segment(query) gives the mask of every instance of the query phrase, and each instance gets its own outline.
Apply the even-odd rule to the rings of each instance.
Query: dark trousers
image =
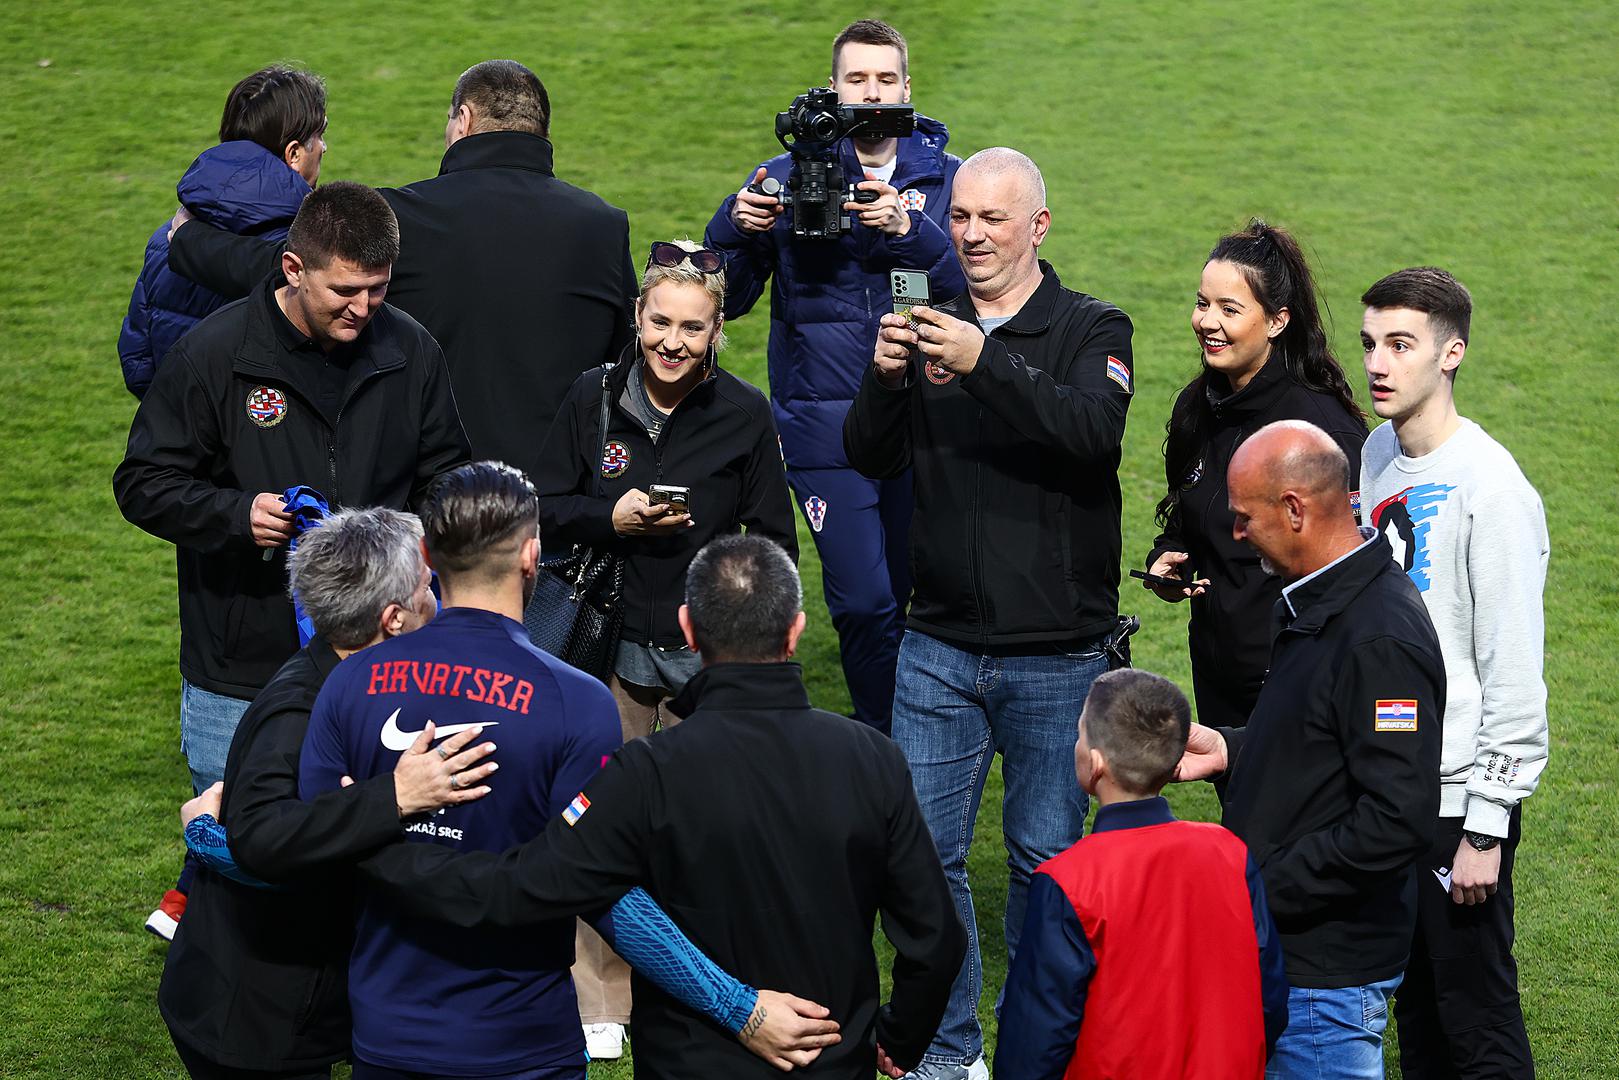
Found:
[[[171,1036],[182,1063],[193,1080],[330,1080],[331,1067],[310,1070],[278,1071],[248,1070],[221,1065],[212,1061],[174,1035],[171,1029]]]
[[[353,1064],[352,1080],[456,1080],[456,1078],[434,1074],[398,1070],[355,1060]],[[586,1080],[587,1074],[586,1067],[582,1064],[577,1066],[531,1069],[495,1076],[480,1076],[479,1080]]]
[[[1216,671],[1211,664],[1200,663],[1194,658],[1192,665],[1194,697],[1196,703],[1198,723],[1202,725],[1240,728],[1245,727],[1262,687],[1262,679],[1256,682],[1237,674]],[[1224,806],[1228,776],[1224,774],[1213,779],[1212,783],[1220,803]]]
[[[1511,952],[1514,939],[1514,905],[1512,871],[1521,828],[1520,809],[1512,811],[1508,837],[1501,842],[1501,864],[1497,892],[1480,905],[1457,905],[1434,877],[1434,869],[1450,869],[1462,837],[1462,818],[1441,818],[1435,844],[1418,869],[1418,921],[1408,970],[1395,998],[1402,1071],[1407,1080],[1482,1080],[1486,1078],[1528,1080],[1534,1076],[1534,1066],[1519,1000],[1516,964]]]
[[[890,734],[898,654],[911,588],[908,536],[913,504],[911,474],[888,480],[870,480],[851,469],[788,469],[788,477],[799,511],[809,526],[821,560],[824,597],[839,640],[840,657],[856,720]]]

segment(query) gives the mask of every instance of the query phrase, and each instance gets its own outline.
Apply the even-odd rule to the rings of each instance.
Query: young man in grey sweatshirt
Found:
[[[1511,872],[1520,833],[1520,803],[1533,792],[1548,758],[1548,735],[1543,664],[1543,591],[1550,548],[1542,503],[1508,451],[1455,409],[1454,380],[1466,352],[1472,304],[1468,290],[1442,269],[1422,267],[1398,271],[1376,283],[1362,296],[1364,362],[1375,412],[1390,422],[1372,432],[1362,452],[1361,493],[1368,523],[1382,532],[1425,601],[1441,642],[1448,683],[1443,735],[1440,820],[1436,843],[1418,873],[1419,916],[1409,967],[1395,1000],[1405,1078],[1533,1077],[1534,1068],[1517,992]]]

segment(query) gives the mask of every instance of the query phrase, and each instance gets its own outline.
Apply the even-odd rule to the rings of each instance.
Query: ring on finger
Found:
[[[435,751],[443,760],[448,760],[451,755],[447,748],[442,745],[434,749]]]
[[[462,786],[458,773],[452,773],[449,778],[449,785],[452,790],[461,790]]]

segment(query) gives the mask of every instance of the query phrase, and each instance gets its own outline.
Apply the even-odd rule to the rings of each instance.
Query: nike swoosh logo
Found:
[[[407,751],[425,728],[415,731],[402,731],[396,723],[401,709],[397,708],[388,718],[381,730],[380,739],[383,746],[390,751],[400,752]],[[456,724],[440,726],[435,729],[435,740],[446,738],[476,727],[498,726],[498,721],[479,724]]]

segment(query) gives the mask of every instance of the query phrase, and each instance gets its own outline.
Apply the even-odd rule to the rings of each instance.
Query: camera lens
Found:
[[[821,112],[810,117],[807,126],[812,138],[821,141],[830,141],[836,139],[839,133],[839,123],[836,115],[828,112]]]

